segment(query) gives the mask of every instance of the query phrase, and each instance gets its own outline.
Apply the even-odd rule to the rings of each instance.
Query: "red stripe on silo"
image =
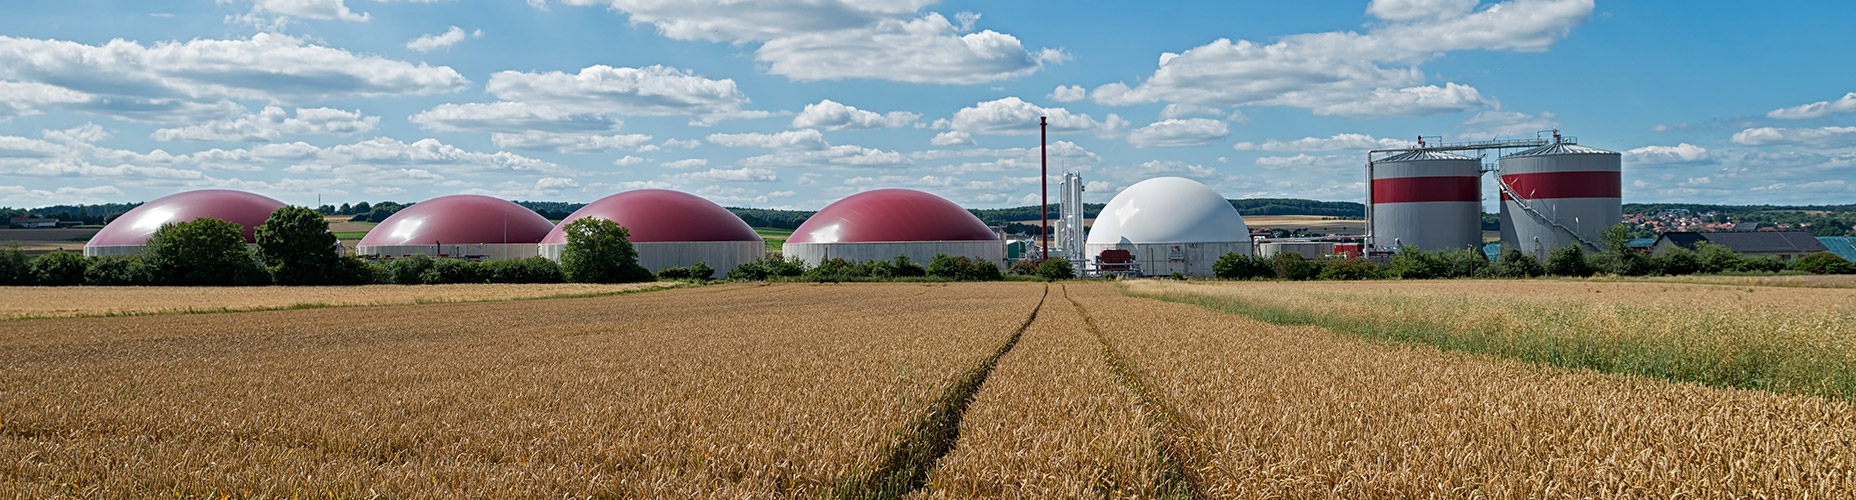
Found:
[[[1454,202],[1480,202],[1479,177],[1453,176],[1441,176],[1439,177],[1414,177],[1382,178],[1373,180],[1373,203]]]
[[[1621,174],[1616,171],[1577,171],[1575,172],[1555,172],[1507,174],[1501,176],[1502,182],[1506,183],[1509,189],[1524,199],[1595,198],[1621,198]],[[1501,199],[1510,199],[1505,192]]]

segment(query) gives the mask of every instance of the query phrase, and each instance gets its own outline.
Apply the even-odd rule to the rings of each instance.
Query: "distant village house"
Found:
[[[1675,232],[1663,233],[1652,246],[1652,253],[1661,255],[1676,247],[1694,250],[1698,243],[1705,241],[1724,246],[1744,256],[1751,257],[1774,257],[1788,261],[1799,257],[1829,250],[1823,243],[1807,231],[1730,231],[1726,232]]]

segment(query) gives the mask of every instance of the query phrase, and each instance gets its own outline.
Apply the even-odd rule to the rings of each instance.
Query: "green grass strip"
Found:
[[[1235,298],[1214,297],[1188,292],[1139,293],[1122,286],[1125,295],[1193,305],[1218,312],[1248,317],[1276,325],[1320,327],[1336,333],[1369,340],[1428,345],[1442,350],[1499,357],[1556,367],[1697,383],[1714,387],[1762,390],[1840,400],[1856,400],[1856,366],[1849,351],[1792,338],[1787,334],[1752,334],[1732,330],[1745,325],[1701,325],[1685,338],[1638,337],[1624,333],[1592,331],[1575,318],[1576,311],[1545,311],[1519,332],[1487,328],[1456,329],[1428,321],[1389,319],[1385,317],[1360,318],[1314,310],[1260,304]],[[1426,307],[1422,304],[1403,304],[1396,307]]]

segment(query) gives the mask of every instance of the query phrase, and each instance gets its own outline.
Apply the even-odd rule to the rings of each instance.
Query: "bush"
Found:
[[[1685,275],[1697,273],[1701,268],[1701,261],[1695,252],[1682,247],[1677,247],[1666,251],[1653,259],[1656,269],[1665,275]]]
[[[165,224],[150,237],[144,248],[143,255],[156,284],[190,286],[266,285],[270,283],[269,273],[264,269],[244,240],[242,227],[235,223],[209,218],[203,218],[187,222]]]
[[[1751,258],[1746,258],[1741,261],[1739,266],[1735,270],[1741,272],[1758,272],[1775,273],[1783,271],[1788,267],[1785,262],[1775,257],[1769,257]]]
[[[997,264],[991,262],[973,259],[966,256],[949,256],[945,254],[937,254],[931,261],[927,269],[927,276],[960,281],[994,281],[1003,279],[1003,274]]]
[[[685,267],[667,267],[659,270],[656,274],[656,278],[661,281],[684,280],[691,279],[692,274],[690,269]]]
[[[388,271],[389,283],[395,284],[410,285],[423,284],[421,277],[426,270],[430,269],[436,259],[425,255],[413,255],[387,261],[385,265]]]
[[[1045,260],[1036,267],[1036,274],[1040,277],[1049,280],[1070,279],[1076,277],[1074,266],[1069,260],[1060,258],[1056,258]]]
[[[486,269],[488,281],[495,283],[560,283],[565,281],[565,276],[560,266],[551,260],[541,257],[532,257],[524,259],[476,263]]]
[[[891,277],[922,277],[927,275],[926,268],[913,262],[907,255],[899,254],[896,258],[889,262],[887,269]]]
[[[1385,269],[1367,260],[1356,258],[1336,258],[1323,263],[1318,278],[1324,280],[1355,280],[1384,279],[1387,274]]]
[[[567,241],[561,257],[562,268],[567,280],[584,283],[618,283],[647,281],[653,278],[652,274],[637,263],[637,252],[629,241],[629,230],[611,221],[595,217],[584,217],[567,223],[564,229]]]
[[[42,255],[32,260],[30,264],[30,270],[33,284],[44,286],[75,286],[83,283],[87,265],[86,259],[79,253],[65,251],[58,251]]]
[[[1820,252],[1802,257],[1792,263],[1792,268],[1799,271],[1809,272],[1815,274],[1856,274],[1856,265],[1838,255],[1827,252]]]
[[[1233,252],[1221,256],[1213,265],[1214,276],[1223,279],[1239,279],[1272,278],[1276,276],[1275,267],[1272,261],[1268,259],[1240,254]]]
[[[1545,273],[1544,267],[1533,257],[1523,253],[1519,249],[1507,248],[1502,252],[1501,257],[1489,270],[1489,274],[1494,277],[1507,278],[1529,278],[1539,276]]]
[[[282,285],[324,285],[333,283],[338,279],[337,273],[342,256],[338,253],[339,243],[334,235],[329,231],[327,222],[320,213],[305,207],[287,206],[275,210],[254,232],[260,255],[276,283]]]
[[[1736,270],[1742,266],[1744,258],[1737,253],[1725,246],[1703,240],[1696,245],[1696,252],[1699,263],[1699,272],[1706,273],[1716,273]]]
[[[744,263],[729,271],[727,278],[733,280],[739,280],[762,281],[777,277],[797,277],[802,275],[808,270],[805,263],[796,259],[782,259],[775,255],[767,255],[757,260]]]
[[[1544,269],[1546,274],[1558,276],[1579,277],[1587,277],[1593,274],[1591,267],[1587,260],[1581,244],[1573,243],[1550,252]]]
[[[1488,257],[1480,249],[1458,249],[1444,253],[1442,257],[1446,264],[1446,273],[1440,277],[1456,278],[1469,278],[1481,275],[1490,264]]]
[[[390,283],[391,274],[388,266],[372,262],[356,257],[341,257],[336,262],[330,278],[329,284],[354,286]]]
[[[31,278],[30,272],[29,259],[15,242],[0,248],[0,286],[29,284]]]
[[[862,268],[859,264],[840,258],[832,258],[822,262],[817,266],[804,272],[802,276],[806,281],[829,282],[838,282],[849,281],[865,275]]]
[[[1419,248],[1412,246],[1403,246],[1391,261],[1390,274],[1401,279],[1432,279],[1450,277],[1450,264],[1441,253],[1426,252]]]
[[[151,284],[153,280],[152,272],[143,260],[136,256],[106,256],[90,258],[84,273],[84,284],[90,286],[142,286]]]
[[[1273,261],[1273,266],[1277,278],[1292,280],[1309,280],[1317,278],[1321,271],[1321,266],[1318,262],[1308,260],[1298,253],[1288,252],[1275,254]]]
[[[447,284],[488,283],[490,276],[487,267],[475,262],[460,259],[444,258],[433,259],[432,265],[419,275],[420,282],[424,284]]]
[[[1030,276],[1036,274],[1037,264],[1028,259],[1013,260],[1008,267],[1007,274],[1018,276]]]

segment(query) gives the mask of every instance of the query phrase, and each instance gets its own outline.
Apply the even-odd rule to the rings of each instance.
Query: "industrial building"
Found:
[[[266,221],[272,212],[287,205],[282,202],[262,195],[236,190],[209,189],[183,192],[152,200],[126,212],[101,229],[85,245],[82,253],[86,256],[113,256],[138,254],[155,231],[165,224],[187,222],[203,218],[212,218],[236,223],[243,228],[243,235],[247,243],[255,243],[255,229]]]
[[[901,254],[924,266],[937,254],[962,256],[1003,265],[1005,249],[999,237],[974,215],[958,205],[932,194],[908,189],[878,189],[848,196],[822,209],[799,226],[783,245],[783,255],[816,265],[829,259],[842,259],[855,262],[890,260]]]
[[[517,259],[538,256],[538,243],[555,227],[549,220],[526,208],[509,201],[481,195],[452,195],[430,199],[404,208],[370,230],[357,245],[356,254],[363,257],[392,258],[420,255],[485,260]]]
[[[1505,156],[1499,160],[1498,180],[1502,201],[1500,210],[1501,240],[1504,248],[1514,248],[1542,260],[1553,250],[1575,243],[1581,244],[1587,252],[1601,251],[1603,231],[1622,220],[1621,183],[1621,157],[1619,153],[1581,146],[1564,140],[1556,133],[1553,143]]]
[[[1745,257],[1774,257],[1787,261],[1808,255],[1830,250],[1825,243],[1807,231],[1733,231],[1729,232],[1670,232],[1661,234],[1651,246],[1651,253],[1660,255],[1676,248],[1695,250],[1698,244],[1704,241],[1724,246]]]
[[[558,261],[567,243],[565,225],[588,216],[612,221],[627,229],[630,241],[637,251],[639,264],[654,273],[668,267],[687,267],[701,261],[714,269],[717,275],[723,275],[741,264],[759,259],[765,254],[765,242],[750,226],[732,212],[704,198],[677,191],[657,189],[643,189],[614,194],[593,202],[575,211],[552,229],[540,242],[539,255]]]
[[[1178,273],[1188,276],[1212,277],[1215,260],[1229,253],[1252,254],[1252,244],[1247,227],[1242,217],[1228,199],[1201,183],[1180,177],[1159,177],[1145,180],[1130,186],[1112,198],[1098,215],[1088,232],[1085,249],[1101,270],[1104,253],[1119,256],[1126,251],[1143,275],[1162,276]]]

